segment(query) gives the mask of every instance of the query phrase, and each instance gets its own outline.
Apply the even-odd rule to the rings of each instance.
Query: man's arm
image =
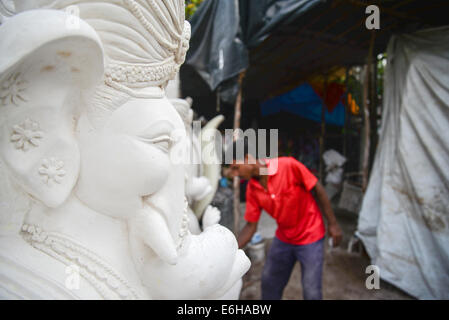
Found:
[[[338,224],[335,216],[329,199],[324,188],[318,180],[314,189],[316,193],[316,197],[319,204],[328,222],[328,232],[330,237],[332,237],[334,246],[338,246],[342,239],[342,232]]]
[[[257,230],[257,228],[258,222],[247,222],[243,229],[241,231],[238,236],[238,243],[239,249],[243,248],[251,239],[254,234]]]

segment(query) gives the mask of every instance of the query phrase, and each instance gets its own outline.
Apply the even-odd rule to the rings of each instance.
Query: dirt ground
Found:
[[[360,245],[358,252],[347,253],[348,242],[356,229],[357,223],[357,216],[346,212],[337,211],[336,215],[344,234],[343,242],[341,246],[333,249],[330,253],[327,246],[323,271],[323,298],[334,300],[405,300],[413,298],[385,281],[380,280],[380,289],[376,289],[368,290],[365,285],[366,280],[369,275],[365,273],[366,268],[370,263],[369,259]],[[253,263],[248,273],[243,277],[243,285],[241,295],[241,300],[257,300],[261,298],[261,276],[264,262]],[[288,284],[285,289],[283,295],[283,300],[294,300],[303,299],[301,284],[301,273],[299,263],[296,263]],[[272,239],[265,239],[265,251],[267,252],[271,243]],[[326,238],[326,247],[328,242]]]

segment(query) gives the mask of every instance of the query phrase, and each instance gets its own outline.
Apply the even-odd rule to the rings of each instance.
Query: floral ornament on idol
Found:
[[[11,142],[13,142],[16,149],[21,149],[26,152],[30,146],[37,147],[39,144],[39,139],[43,138],[43,133],[39,129],[39,125],[38,123],[27,118],[22,124],[13,126],[13,131],[11,135]]]
[[[28,101],[25,96],[24,93],[26,89],[26,81],[22,77],[20,73],[13,73],[3,81],[0,85],[0,97],[1,105],[15,104],[17,107],[20,103]]]
[[[187,236],[189,232],[188,227],[189,224],[188,209],[189,204],[187,199],[188,198],[184,197],[184,205],[183,216],[180,231],[178,235],[179,237],[179,241],[177,246],[177,250],[181,249],[184,243],[184,240],[186,236]]]
[[[62,180],[66,173],[66,171],[62,169],[64,165],[64,162],[53,157],[49,159],[43,159],[42,164],[38,171],[41,176],[43,180],[49,187],[53,186],[55,182],[59,184]]]

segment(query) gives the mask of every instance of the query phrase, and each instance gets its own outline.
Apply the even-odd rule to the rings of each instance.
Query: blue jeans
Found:
[[[280,300],[284,289],[287,284],[296,261],[299,261],[301,265],[301,270],[303,294],[305,300],[322,300],[322,274],[324,255],[324,238],[313,243],[305,245],[293,245],[284,242],[275,237],[269,250],[262,274],[262,300]]]

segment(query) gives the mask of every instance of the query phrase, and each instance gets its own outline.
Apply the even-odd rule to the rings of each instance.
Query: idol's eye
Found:
[[[167,121],[163,120],[157,122],[153,124],[141,133],[138,137],[141,141],[152,145],[167,153],[173,144],[174,140],[171,136],[171,132],[173,131],[173,126]]]
[[[150,138],[140,137],[140,140],[146,143],[151,144],[163,151],[167,153],[172,145],[174,141],[169,135],[164,134],[155,138]]]

